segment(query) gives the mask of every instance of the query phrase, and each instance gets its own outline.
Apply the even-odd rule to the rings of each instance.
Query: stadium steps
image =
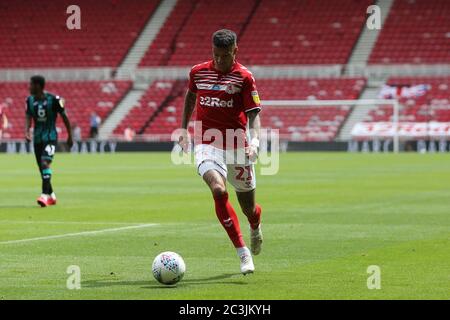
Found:
[[[247,19],[242,27],[242,28],[237,36],[239,41],[241,37],[246,31],[249,24],[250,24],[262,1],[263,0],[256,0],[252,10],[251,11],[250,15],[247,18]]]
[[[179,26],[176,33],[171,42],[169,49],[170,51],[167,53],[162,62],[161,65],[166,66],[167,66],[171,56],[175,53],[178,40],[183,29],[184,29],[188,22],[196,7],[196,5],[193,1],[189,9],[189,14],[187,14],[184,18],[182,22]]]
[[[184,80],[177,80],[173,86],[171,91],[169,95],[167,97],[161,104],[158,108],[156,112],[152,115],[144,125],[138,132],[138,134],[144,134],[147,128],[151,126],[154,122],[155,120],[167,106],[171,104],[176,98],[185,93],[186,87],[186,81]]]
[[[155,38],[169,15],[177,3],[177,0],[162,0],[160,4],[150,19],[123,61],[117,71],[116,79],[129,79],[137,68],[140,61]]]
[[[367,28],[366,24],[364,24],[362,31],[358,40],[353,50],[348,63],[350,65],[356,65],[365,66],[374,47],[381,30],[371,30]],[[394,1],[392,0],[379,0],[375,3],[380,7],[381,13],[381,29],[385,22]],[[346,68],[344,75],[349,75],[349,70]]]
[[[99,137],[101,140],[108,139],[113,132],[116,127],[134,106],[138,103],[140,99],[147,89],[150,84],[148,84],[147,88],[140,88],[135,87],[129,91],[126,95],[112,112],[102,125],[99,130]]]
[[[346,120],[341,129],[337,139],[339,141],[348,141],[351,137],[351,131],[354,125],[358,122],[363,121],[370,111],[375,109],[378,107],[375,105],[368,105],[366,106],[354,106],[352,112]],[[363,92],[360,97],[360,99],[376,99],[381,86],[369,82],[368,85]]]

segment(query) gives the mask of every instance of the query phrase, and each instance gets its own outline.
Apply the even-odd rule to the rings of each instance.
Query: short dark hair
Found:
[[[237,37],[236,33],[230,30],[226,29],[222,29],[213,33],[212,39],[213,45],[219,48],[228,48],[233,45],[237,44]]]
[[[32,83],[40,85],[43,90],[45,86],[45,78],[43,76],[39,75],[35,75],[31,77],[30,80]]]

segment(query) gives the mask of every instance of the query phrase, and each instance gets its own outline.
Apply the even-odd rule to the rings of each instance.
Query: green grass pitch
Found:
[[[40,191],[40,181],[32,155],[1,155],[0,202],[0,299],[450,299],[450,156],[446,154],[398,154],[290,153],[281,155],[279,174],[272,176],[258,176],[257,197],[263,208],[264,247],[260,256],[255,257],[256,273],[245,277],[239,274],[239,264],[234,250],[217,220],[209,192],[192,165],[174,166],[168,153],[93,155],[56,155],[53,181],[59,202],[56,207],[41,209],[34,202]],[[184,257],[187,267],[185,278],[175,288],[158,285],[151,273],[152,260],[160,251],[173,250]],[[81,290],[68,290],[66,286],[68,265],[78,265],[81,270]],[[381,290],[368,290],[367,285],[367,267],[375,264],[381,269]],[[231,200],[239,214],[242,229],[247,240],[249,235],[247,224],[232,193]],[[106,229],[110,231],[81,235],[76,233]],[[125,227],[153,223],[157,225],[131,229]],[[58,238],[45,237],[72,234],[76,235]],[[42,237],[24,242],[7,242]]]

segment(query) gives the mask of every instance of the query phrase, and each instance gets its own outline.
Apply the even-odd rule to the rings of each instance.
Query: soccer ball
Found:
[[[185,263],[181,256],[174,252],[167,251],[159,254],[154,260],[152,266],[152,271],[155,278],[160,283],[168,285],[175,284],[180,281],[183,277],[186,270]]]

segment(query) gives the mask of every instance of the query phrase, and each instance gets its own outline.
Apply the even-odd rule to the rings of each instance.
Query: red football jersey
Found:
[[[202,136],[201,143],[209,144],[215,139],[204,139],[203,134],[207,129],[217,129],[223,134],[223,145],[225,145],[226,137],[226,129],[240,130],[246,130],[247,120],[246,112],[253,110],[260,110],[261,106],[253,75],[246,67],[237,62],[234,63],[230,72],[224,74],[214,68],[213,60],[196,65],[192,68],[189,77],[189,90],[197,95],[196,104],[196,120],[202,122]],[[244,134],[244,141],[246,142]]]

